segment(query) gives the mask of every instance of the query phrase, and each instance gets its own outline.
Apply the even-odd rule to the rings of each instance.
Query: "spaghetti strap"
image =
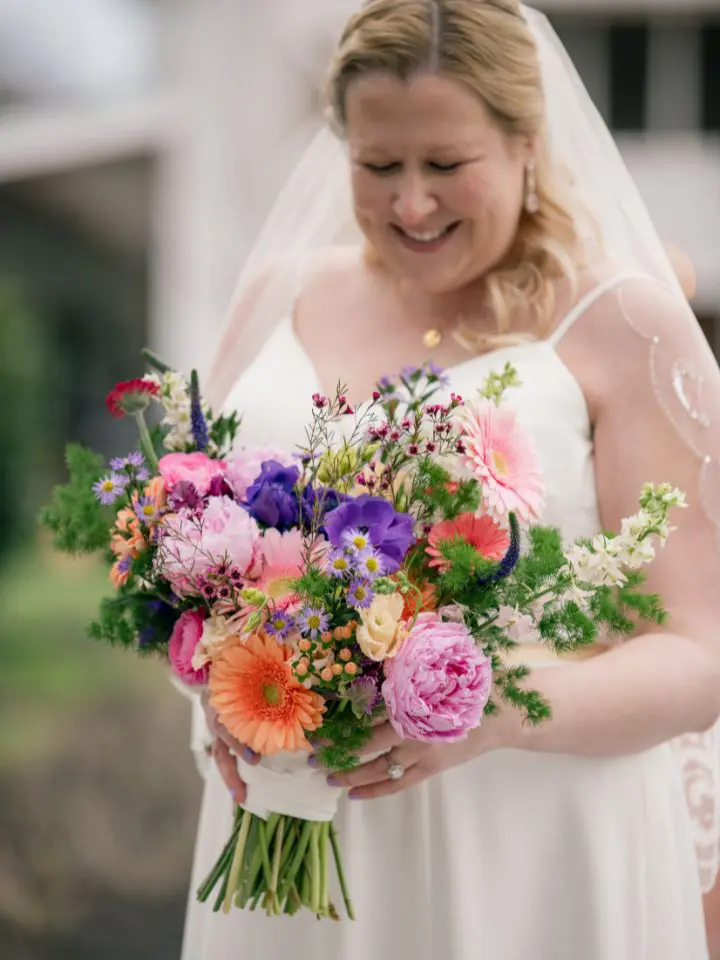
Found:
[[[630,280],[652,280],[656,282],[654,277],[636,272],[625,272],[614,275],[592,288],[570,311],[547,339],[547,341],[551,346],[555,347],[585,311],[591,307],[605,293]]]

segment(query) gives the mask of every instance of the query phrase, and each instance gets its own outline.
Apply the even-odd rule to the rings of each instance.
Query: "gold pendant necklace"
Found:
[[[441,344],[443,337],[441,331],[437,328],[430,328],[425,331],[422,337],[422,341],[424,346],[429,349],[437,348]]]

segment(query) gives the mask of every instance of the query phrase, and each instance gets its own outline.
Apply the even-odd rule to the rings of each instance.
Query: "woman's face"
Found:
[[[360,227],[386,267],[396,276],[434,293],[453,292],[481,277],[500,262],[511,248],[518,226],[525,194],[525,165],[531,153],[531,142],[511,139],[491,119],[483,103],[463,85],[447,77],[422,74],[405,81],[381,73],[359,78],[350,85],[346,101],[347,135],[352,167],[352,183],[355,213]]]

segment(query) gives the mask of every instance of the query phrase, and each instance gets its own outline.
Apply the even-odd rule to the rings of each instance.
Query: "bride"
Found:
[[[545,19],[510,0],[369,0],[347,24],[329,71],[329,113],[340,138],[320,133],[285,189],[243,274],[211,380],[216,402],[244,411],[243,444],[288,449],[302,441],[314,391],[332,392],[339,378],[360,403],[381,376],[430,359],[447,370],[448,389],[470,396],[490,373],[512,360],[522,382],[513,399],[520,418],[533,435],[549,489],[544,523],[558,526],[568,540],[619,527],[645,481],[667,481],[686,490],[688,503],[669,542],[650,568],[649,588],[660,593],[672,616],[667,628],[643,631],[621,646],[597,646],[589,659],[534,663],[534,648],[527,646],[533,684],[552,702],[553,720],[537,728],[523,727],[514,711],[500,712],[460,745],[438,747],[398,740],[389,727],[378,727],[373,747],[392,753],[392,780],[386,758],[366,763],[339,780],[349,791],[337,820],[358,917],[356,923],[266,917],[237,910],[219,915],[189,899],[184,960],[277,959],[293,954],[317,960],[695,960],[707,957],[701,895],[714,881],[718,845],[714,724],[720,712],[720,560],[718,554],[720,377],[712,355],[681,294],[664,251],[608,133]],[[210,727],[216,764],[208,764],[192,890],[217,856],[230,826],[233,804],[247,795],[234,756],[243,750],[197,705],[198,745]]]

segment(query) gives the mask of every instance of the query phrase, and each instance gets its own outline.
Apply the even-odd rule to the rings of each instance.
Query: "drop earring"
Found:
[[[526,168],[526,185],[525,210],[531,214],[536,214],[539,210],[540,205],[537,193],[536,170],[535,158],[532,158],[527,161]]]

